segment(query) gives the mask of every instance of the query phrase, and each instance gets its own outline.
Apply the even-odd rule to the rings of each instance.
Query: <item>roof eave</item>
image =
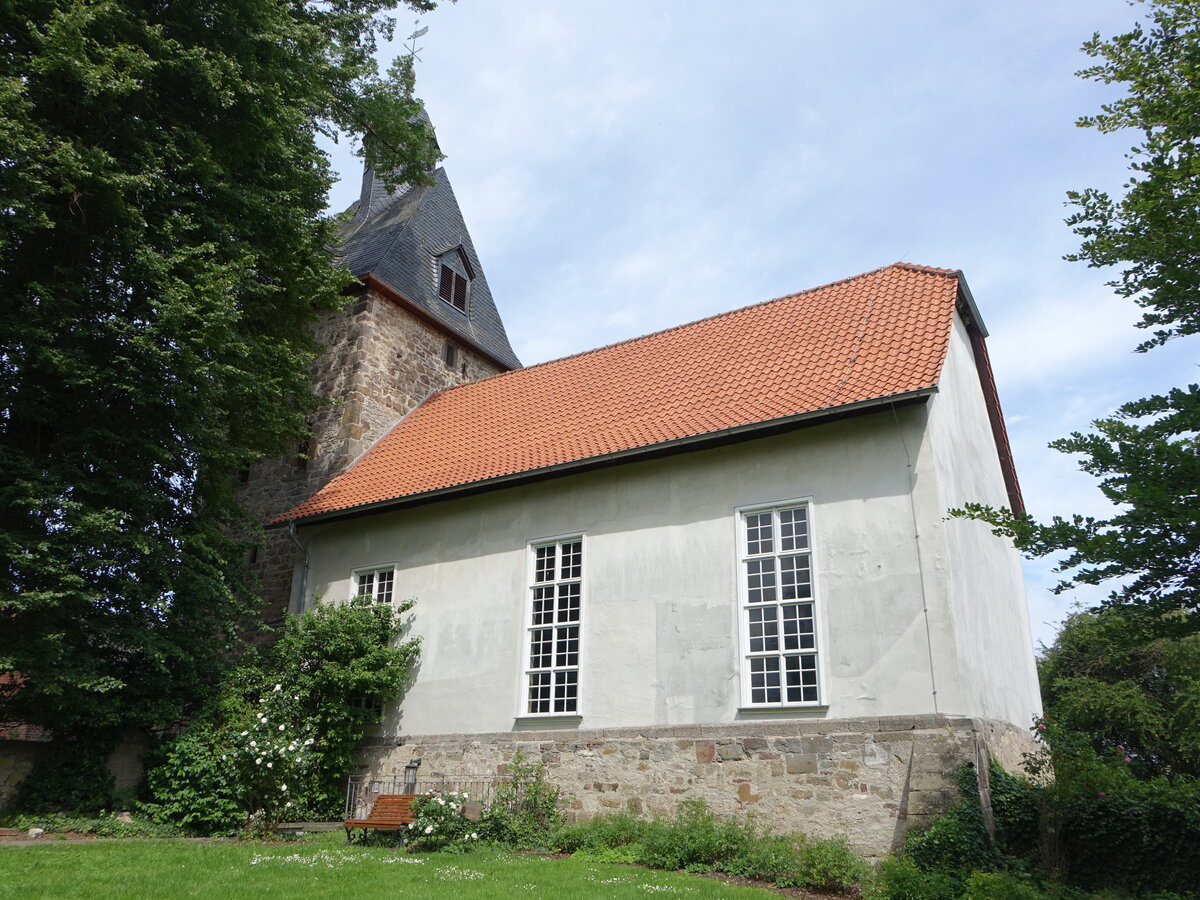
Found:
[[[400,507],[495,489],[620,462],[633,461],[637,458],[684,450],[690,445],[715,443],[738,438],[749,438],[761,431],[780,431],[789,427],[816,424],[823,420],[851,415],[877,407],[885,407],[918,400],[938,393],[937,385],[928,387],[747,424],[584,458],[518,472],[321,513],[273,522],[267,527],[278,527],[294,523],[305,526],[376,513]]]

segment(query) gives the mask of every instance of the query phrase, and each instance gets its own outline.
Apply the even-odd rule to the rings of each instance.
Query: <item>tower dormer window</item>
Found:
[[[470,284],[473,278],[473,271],[463,249],[459,246],[436,257],[438,276],[438,292],[440,299],[462,312],[467,314],[470,289]]]

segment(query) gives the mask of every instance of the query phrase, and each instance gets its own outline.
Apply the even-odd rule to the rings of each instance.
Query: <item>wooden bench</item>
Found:
[[[402,831],[412,824],[416,817],[412,805],[418,795],[412,794],[380,795],[375,801],[367,817],[362,819],[348,819],[343,822],[348,842],[352,840],[354,829],[362,829],[364,837],[368,830],[385,831]]]

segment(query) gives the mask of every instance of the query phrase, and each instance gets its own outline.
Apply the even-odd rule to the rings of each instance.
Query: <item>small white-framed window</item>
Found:
[[[527,607],[526,626],[523,715],[579,715],[581,613],[583,604],[583,535],[574,535],[530,543],[530,595]]]
[[[390,565],[354,570],[352,580],[352,593],[351,600],[391,604],[394,595],[395,567]]]
[[[761,707],[821,704],[821,691],[816,601],[813,587],[809,505],[802,500],[740,510],[738,525],[740,580],[739,625],[742,657],[743,699],[746,706]]]

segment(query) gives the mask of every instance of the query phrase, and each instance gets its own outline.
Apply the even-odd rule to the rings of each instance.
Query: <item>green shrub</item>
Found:
[[[1026,779],[1008,773],[993,759],[989,767],[991,799],[995,826],[995,842],[999,849],[1009,855],[1021,858],[1032,859],[1036,856],[1039,834],[1039,788]]]
[[[960,768],[957,778],[961,800],[959,806],[945,815],[936,819],[924,830],[911,833],[906,837],[904,853],[921,871],[945,873],[963,882],[973,870],[991,871],[1002,867],[1003,861],[986,829],[979,800],[977,773],[971,765]]]
[[[831,839],[825,840],[807,839],[800,845],[800,863],[796,876],[796,885],[827,892],[846,891],[865,880],[868,870],[864,862],[843,839]]]
[[[610,849],[629,844],[640,843],[647,827],[646,822],[625,812],[611,815],[598,816],[583,822],[561,828],[555,838],[555,847],[563,852],[574,853],[581,849]]]
[[[1105,778],[1092,783],[1082,780],[1053,785],[1048,802],[1055,805],[1058,830],[1057,839],[1065,880],[1089,890],[1115,888],[1132,893],[1171,892],[1184,893],[1195,890],[1200,880],[1200,785],[1180,779],[1174,783],[1162,778],[1142,782],[1125,772],[1108,770]]]
[[[267,833],[283,818],[329,818],[340,815],[343,799],[340,787],[365,726],[377,718],[376,706],[398,697],[409,680],[419,647],[415,640],[396,643],[403,630],[403,613],[413,605],[411,600],[394,609],[384,606],[319,606],[298,617],[289,617],[279,638],[227,671],[209,707],[177,738],[162,746],[147,766],[148,801],[142,808],[149,814],[195,833],[211,834],[243,827]]]
[[[651,867],[678,870],[690,866],[715,867],[719,861],[744,855],[753,831],[744,823],[719,821],[702,800],[685,800],[680,806],[674,818],[656,820],[650,823],[643,840],[645,847],[645,863]]]
[[[1033,884],[1030,879],[1012,873],[996,872],[989,873],[975,872],[969,878],[962,900],[1050,900],[1051,896]]]
[[[172,826],[141,819],[125,822],[112,815],[86,816],[55,813],[44,815],[18,815],[9,819],[11,826],[26,831],[32,828],[42,828],[45,832],[53,834],[76,834],[100,837],[135,838],[167,838],[180,836],[180,830]]]
[[[642,862],[644,854],[644,847],[639,843],[627,843],[609,847],[582,847],[573,853],[574,859],[590,862],[601,863],[636,864]]]
[[[682,802],[675,816],[647,821],[623,813],[600,817],[562,828],[556,837],[557,848],[589,861],[639,863],[655,868],[703,872],[718,871],[736,876],[774,882],[783,887],[808,887],[823,891],[846,891],[862,881],[868,871],[866,865],[843,840],[817,840],[795,835],[776,835],[763,832],[752,820],[720,821],[701,799]]]
[[[544,766],[526,761],[520,750],[505,768],[510,780],[497,787],[488,806],[483,812],[479,825],[479,832],[484,838],[519,849],[550,849],[557,843],[563,820],[558,809],[559,789],[545,780]]]
[[[1042,866],[1048,876],[1088,891],[1114,890],[1122,894],[1178,893],[1186,896],[1200,884],[1200,784],[1188,777],[1146,777],[1146,772],[1121,744],[1099,753],[1088,736],[1047,720],[1037,726],[1036,734],[1046,747],[1026,761],[1036,773],[1047,777],[1043,787],[1035,788],[1040,814],[1038,851],[1033,861]]]
[[[139,805],[140,810],[159,823],[166,823],[190,833],[209,835],[236,831],[245,821],[246,815],[239,800],[239,787],[234,773],[223,758],[222,744],[209,728],[194,728],[160,750],[156,764],[149,768],[146,775],[147,790],[156,799]]]
[[[912,859],[906,857],[896,858],[889,857],[883,861],[879,871],[864,884],[863,900],[960,900],[961,890],[961,880],[945,873],[922,871]]]
[[[480,840],[477,824],[465,818],[462,811],[467,794],[449,791],[425,797],[416,798],[412,807],[416,817],[408,830],[410,847],[415,850],[446,850],[452,852],[467,852]]]
[[[740,877],[788,882],[782,886],[796,886],[808,883],[798,880],[796,876],[801,868],[802,858],[798,842],[790,836],[754,834],[748,834],[744,845],[734,854],[716,862],[715,867],[720,871]]]

